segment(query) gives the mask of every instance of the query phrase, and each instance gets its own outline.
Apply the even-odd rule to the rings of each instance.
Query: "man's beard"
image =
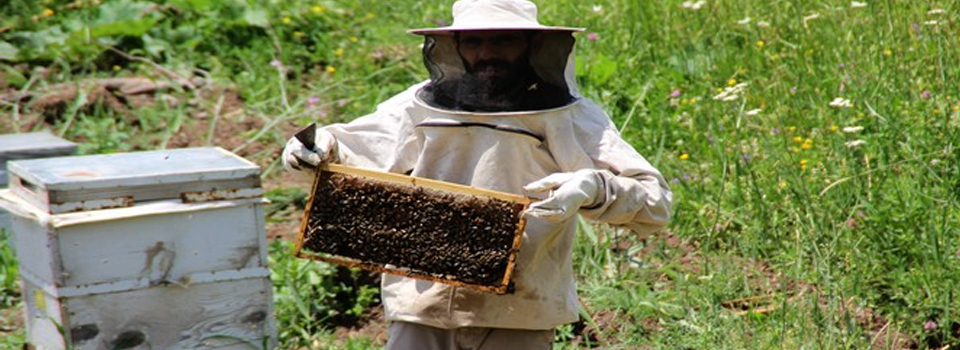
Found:
[[[479,61],[472,67],[466,67],[466,74],[462,77],[457,85],[456,98],[462,106],[477,110],[492,111],[498,111],[513,110],[521,101],[516,100],[518,89],[527,89],[523,85],[533,71],[525,59],[520,59],[515,63],[499,60],[491,60]]]

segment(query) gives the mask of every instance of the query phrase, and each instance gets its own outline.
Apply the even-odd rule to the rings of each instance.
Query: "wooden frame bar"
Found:
[[[334,164],[325,164],[317,171],[301,224],[295,247],[295,257],[327,262],[343,266],[360,268],[365,270],[391,274],[470,288],[482,291],[503,294],[512,293],[511,280],[522,239],[525,223],[522,213],[533,200],[523,196],[429,179]],[[323,252],[314,252],[304,249],[304,243],[309,230],[308,223],[312,211],[316,210],[315,203],[317,196],[324,196],[317,192],[324,172],[339,174],[365,179],[378,180],[393,184],[425,188],[446,193],[498,200],[522,205],[523,209],[516,215],[517,223],[509,253],[503,279],[494,285],[468,283],[459,280],[454,276],[440,276],[400,266],[396,267],[388,264],[369,262]]]

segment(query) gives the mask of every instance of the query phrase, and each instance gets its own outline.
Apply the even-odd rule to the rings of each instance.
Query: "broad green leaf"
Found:
[[[155,26],[156,20],[152,19],[141,19],[139,20],[129,20],[94,26],[90,27],[90,32],[89,34],[91,38],[97,38],[107,36],[141,36]]]
[[[143,2],[124,0],[114,1],[106,2],[98,8],[100,15],[90,23],[91,27],[95,27],[101,25],[106,25],[118,23],[129,23],[133,21],[141,20],[143,14],[152,4],[147,2]]]
[[[188,9],[192,10],[203,11],[210,9],[212,4],[211,0],[175,0],[170,3],[176,7]]]
[[[15,61],[17,57],[19,50],[11,44],[4,41],[0,41],[0,60]]]
[[[244,13],[243,19],[248,25],[253,26],[261,27],[265,28],[269,26],[269,21],[268,19],[269,15],[267,11],[263,9],[247,8]]]
[[[599,85],[606,83],[616,72],[619,66],[617,62],[604,55],[598,55],[593,62],[589,62],[589,76],[592,81]]]

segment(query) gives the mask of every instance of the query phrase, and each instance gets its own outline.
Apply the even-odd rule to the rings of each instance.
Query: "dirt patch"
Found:
[[[0,337],[3,337],[24,327],[23,309],[19,307],[0,309]]]

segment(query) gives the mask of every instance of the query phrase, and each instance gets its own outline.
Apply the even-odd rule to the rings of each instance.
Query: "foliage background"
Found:
[[[559,328],[557,348],[688,349],[861,349],[946,348],[959,346],[960,218],[960,86],[959,4],[951,1],[711,1],[537,1],[544,23],[588,28],[578,38],[578,83],[583,94],[604,106],[630,142],[671,180],[676,204],[669,230],[647,238],[621,234],[601,225],[583,223],[577,254],[584,322]],[[450,1],[215,0],[7,1],[0,5],[0,132],[48,131],[81,143],[81,153],[103,153],[218,144],[261,164],[271,200],[271,224],[293,221],[305,194],[281,172],[276,159],[285,139],[300,125],[346,121],[373,110],[376,103],[427,77],[419,60],[419,40],[404,30],[448,23]],[[375,286],[358,273],[290,259],[288,241],[277,239],[271,249],[283,348],[376,348],[381,340],[374,336],[344,337],[335,332],[337,316],[360,318],[376,305]],[[45,98],[60,88],[112,77],[145,77],[175,85],[138,105],[110,90],[115,99],[83,89],[52,104]],[[19,304],[15,262],[7,245],[0,245],[0,298],[8,324]],[[22,341],[24,332],[13,327],[0,343],[15,349]],[[229,122],[247,127],[237,130],[216,128]],[[241,142],[222,143],[228,135],[240,138]]]

